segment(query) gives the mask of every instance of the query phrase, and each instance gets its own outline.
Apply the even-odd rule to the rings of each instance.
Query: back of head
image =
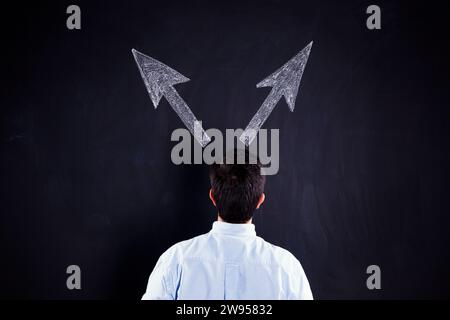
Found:
[[[230,164],[230,158],[225,159],[224,164],[214,164],[210,166],[210,177],[212,192],[219,214],[223,221],[230,223],[244,223],[251,219],[256,208],[259,200],[264,190],[265,180],[265,176],[261,175],[261,165],[256,161],[251,161],[251,156],[247,150],[243,151],[238,151],[234,150],[233,153],[234,164]],[[245,163],[236,161],[237,154],[244,152],[245,158]]]

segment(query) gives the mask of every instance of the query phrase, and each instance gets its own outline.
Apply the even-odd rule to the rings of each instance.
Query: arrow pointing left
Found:
[[[173,69],[162,63],[132,48],[133,55],[145,85],[155,108],[157,107],[163,95],[194,137],[198,141],[202,147],[205,147],[211,140],[202,127],[200,122],[196,118],[187,104],[178,93],[173,86],[179,83],[183,83],[189,81],[189,79]]]

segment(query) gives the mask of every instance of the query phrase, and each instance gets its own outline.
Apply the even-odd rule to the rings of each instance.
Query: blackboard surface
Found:
[[[208,199],[209,184],[206,165],[174,165],[170,160],[172,130],[184,126],[165,100],[154,110],[129,50],[136,49],[166,63],[192,80],[176,87],[206,128],[244,128],[271,89],[254,86],[313,40],[313,45],[293,114],[284,101],[280,102],[263,128],[280,128],[280,172],[267,180],[266,201],[254,218],[258,235],[291,251],[303,264],[316,299],[450,298],[449,117],[448,68],[448,6],[441,2],[425,6],[406,2],[376,1],[382,11],[382,30],[366,29],[368,1],[216,1],[212,2],[130,1],[78,1],[82,14],[82,30],[66,29],[66,9],[70,2],[38,2],[27,5],[2,4],[1,167],[0,298],[79,299],[112,298],[139,299],[145,290],[147,279],[159,256],[172,244],[208,231],[217,214]],[[66,289],[66,268],[74,263],[82,269],[82,291]],[[366,289],[366,267],[373,264],[381,266],[382,290]]]

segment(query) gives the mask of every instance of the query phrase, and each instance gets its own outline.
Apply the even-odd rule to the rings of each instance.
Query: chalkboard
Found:
[[[442,2],[426,8],[406,2],[376,1],[381,10],[381,29],[366,28],[368,1],[258,1],[107,1],[76,1],[81,11],[81,29],[69,30],[66,25],[68,2],[36,2],[25,8],[3,3],[1,137],[1,298],[78,299],[139,299],[144,292],[149,275],[160,255],[174,243],[209,231],[217,213],[209,200],[208,165],[176,165],[171,162],[172,132],[184,125],[163,97],[157,109],[153,107],[131,53],[132,47],[170,66],[192,80],[175,87],[206,129],[244,128],[269,93],[271,88],[256,88],[257,83],[272,73],[313,40],[314,44],[301,83],[293,113],[284,101],[280,101],[262,128],[280,130],[280,166],[278,174],[267,177],[265,202],[254,218],[257,233],[266,240],[289,250],[301,261],[316,299],[450,298],[449,140],[448,59],[448,6]],[[81,290],[68,290],[66,267],[77,264],[81,271]],[[381,289],[369,290],[366,285],[368,265],[380,266]]]

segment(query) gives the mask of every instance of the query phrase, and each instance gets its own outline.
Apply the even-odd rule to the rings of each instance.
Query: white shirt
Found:
[[[262,299],[313,299],[312,294],[308,280],[300,263],[290,252],[267,242],[256,235],[254,224],[233,224],[215,221],[210,232],[176,244],[170,248],[161,256],[149,278],[147,289],[142,299],[197,300],[212,299],[216,300],[243,299],[253,300]]]

